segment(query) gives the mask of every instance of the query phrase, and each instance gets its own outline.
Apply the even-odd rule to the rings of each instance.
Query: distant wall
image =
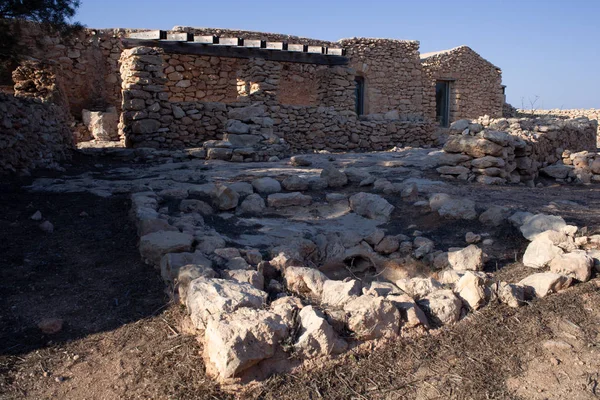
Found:
[[[522,117],[529,117],[534,116],[566,119],[583,117],[600,122],[600,109],[563,109],[541,110],[530,110],[518,109],[516,115]],[[600,147],[600,125],[597,131],[597,146]]]

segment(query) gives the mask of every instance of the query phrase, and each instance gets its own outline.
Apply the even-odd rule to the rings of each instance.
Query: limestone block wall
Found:
[[[289,105],[280,103],[278,94],[281,88],[281,76],[287,64],[251,58],[238,73],[239,80],[251,83],[242,91],[238,85],[238,102],[173,102],[172,85],[166,72],[171,65],[162,49],[139,47],[124,51],[121,61],[121,74],[123,85],[123,112],[119,128],[127,140],[128,145],[161,148],[208,147],[207,157],[228,158],[238,155],[254,160],[260,160],[275,155],[284,155],[291,151],[305,151],[323,149],[336,151],[357,149],[362,150],[382,150],[399,144],[432,145],[433,125],[422,122],[411,122],[395,113],[368,120],[359,119],[354,112],[354,71],[346,67],[313,66],[314,68],[290,66],[292,73],[302,71],[317,74],[316,96],[319,106]],[[213,145],[232,150],[209,150]],[[224,140],[221,144],[207,143],[215,140]]]
[[[71,133],[68,124],[69,120],[61,107],[32,98],[19,98],[12,95],[0,93],[0,128],[2,132],[0,136],[0,174],[12,173],[27,174],[32,170],[38,168],[57,168],[59,163],[69,158],[72,145]]]
[[[462,46],[451,50],[435,53],[429,53],[421,55],[423,72],[424,100],[423,106],[425,114],[428,118],[435,120],[436,114],[436,102],[435,87],[438,80],[450,81],[450,123],[462,119],[474,119],[486,115],[496,119],[502,117],[504,98],[502,87],[501,71],[467,46]]]
[[[347,56],[350,60],[350,66],[356,70],[356,74],[363,77],[365,81],[365,114],[380,113],[396,110],[402,115],[423,117],[423,100],[422,69],[419,56],[419,42],[398,40],[361,38],[339,40],[339,44],[347,50]]]

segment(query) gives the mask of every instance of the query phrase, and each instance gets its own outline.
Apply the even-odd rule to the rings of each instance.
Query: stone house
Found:
[[[442,126],[447,126],[454,121],[462,119],[475,119],[481,116],[488,115],[494,118],[502,117],[502,108],[504,104],[504,87],[502,83],[501,70],[483,58],[469,47],[461,46],[448,50],[422,54],[420,55],[423,71],[423,84],[424,98],[423,111],[426,117],[436,121]]]
[[[164,148],[231,146],[230,150],[212,151],[234,160],[260,160],[291,151],[313,151],[384,150],[397,145],[426,146],[435,144],[436,120],[436,81],[449,81],[448,122],[462,118],[473,118],[483,115],[498,116],[502,111],[500,71],[466,46],[427,57],[419,55],[419,42],[387,39],[352,38],[333,42],[268,33],[200,28],[176,27],[171,31],[99,30],[87,29],[68,40],[40,35],[36,26],[32,25],[23,43],[31,49],[31,56],[43,60],[45,81],[41,82],[32,64],[14,74],[16,91],[31,97],[44,97],[49,83],[76,120],[80,120],[83,110],[113,113],[110,120],[120,119],[118,131],[93,138],[125,141],[127,146],[146,146]],[[235,118],[250,113],[252,118]]]

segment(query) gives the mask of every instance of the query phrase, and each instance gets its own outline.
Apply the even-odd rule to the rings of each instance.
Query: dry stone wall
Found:
[[[353,71],[345,67],[315,66],[311,69],[305,68],[319,77],[316,93],[320,107],[286,105],[279,102],[280,74],[288,64],[250,58],[238,74],[238,79],[252,83],[243,90],[238,89],[238,102],[226,104],[222,102],[173,102],[172,83],[167,72],[172,65],[165,61],[169,58],[161,49],[139,47],[124,51],[121,66],[123,89],[123,111],[120,127],[129,144],[135,147],[171,148],[192,147],[205,147],[207,158],[231,159],[237,161],[264,160],[274,156],[283,156],[291,151],[330,150],[383,150],[400,144],[431,145],[433,125],[422,122],[412,122],[401,118],[397,112],[370,116],[369,120],[360,120],[353,111]]]
[[[423,117],[421,104],[423,100],[422,77],[422,70],[419,55],[419,42],[384,39],[355,38],[340,40],[340,45],[347,50],[347,55],[350,60],[350,66],[356,70],[358,75],[364,78],[366,95],[365,102],[366,109],[364,114],[381,113],[396,110],[402,115]]]
[[[530,117],[534,116],[539,117],[548,117],[564,119],[569,119],[583,117],[600,122],[600,109],[562,109],[540,110],[533,110],[517,109],[513,116],[517,117]],[[600,125],[597,134],[597,144],[600,148]]]
[[[57,168],[59,163],[69,158],[72,145],[71,133],[68,125],[69,119],[61,107],[32,98],[18,98],[11,95],[0,93],[0,127],[2,131],[0,138],[0,174],[10,173],[27,174],[32,170],[38,168]]]
[[[461,120],[454,122],[450,129],[457,134],[450,136],[443,149],[448,154],[437,171],[447,178],[476,181],[487,184],[519,183],[523,182],[532,184],[541,169],[562,160],[564,154],[577,153],[583,151],[595,151],[596,147],[595,141],[597,126],[597,122],[582,118],[569,120],[545,119],[491,119],[487,117],[473,121]]]
[[[436,100],[435,90],[437,80],[450,81],[450,123],[462,119],[473,119],[488,115],[493,118],[502,118],[504,99],[500,69],[487,61],[467,46],[462,46],[451,50],[435,53],[429,53],[421,55],[423,72],[424,98],[423,108],[426,116],[432,120],[436,119]]]

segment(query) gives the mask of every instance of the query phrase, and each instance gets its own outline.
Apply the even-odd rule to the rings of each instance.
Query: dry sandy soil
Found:
[[[349,353],[329,363],[316,365],[242,389],[221,388],[205,377],[200,344],[179,330],[185,312],[177,305],[169,303],[159,274],[142,263],[137,252],[135,230],[127,215],[129,203],[125,195],[105,199],[88,194],[32,194],[20,189],[28,181],[0,183],[0,380],[0,399],[225,399],[232,398],[273,399],[595,399],[600,397],[600,278],[515,310],[501,305],[488,306],[457,324],[415,339],[406,338]],[[559,202],[560,212],[568,221],[595,230],[600,226],[600,190],[595,187],[497,188],[470,185],[463,188],[479,200],[507,203],[543,211],[550,201],[574,200],[584,207]],[[44,335],[36,326],[45,317],[64,318],[64,328],[56,335]],[[44,233],[29,218],[37,209],[56,226],[53,234]],[[507,264],[500,273],[517,276],[521,270],[519,263]],[[81,158],[77,166],[83,170],[94,165],[94,159]],[[512,244],[517,241],[505,232]]]

